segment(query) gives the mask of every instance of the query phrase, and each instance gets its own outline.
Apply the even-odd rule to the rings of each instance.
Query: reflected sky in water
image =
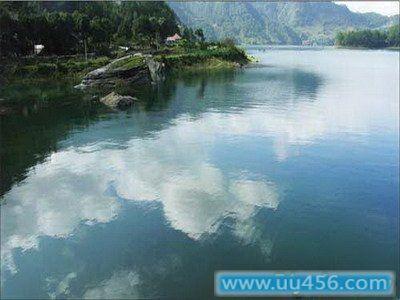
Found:
[[[398,206],[398,133],[399,57],[397,52],[336,50],[302,51],[298,49],[274,50],[251,49],[250,53],[260,58],[261,65],[241,70],[212,74],[194,74],[172,79],[156,89],[141,91],[142,103],[125,112],[113,112],[94,118],[85,126],[72,126],[83,119],[69,111],[64,117],[71,125],[71,130],[59,137],[56,150],[49,150],[45,158],[25,170],[22,179],[15,180],[3,197],[1,209],[2,296],[8,297],[71,298],[210,297],[213,293],[213,271],[223,269],[396,269]],[[11,141],[4,150],[11,152],[15,146]]]

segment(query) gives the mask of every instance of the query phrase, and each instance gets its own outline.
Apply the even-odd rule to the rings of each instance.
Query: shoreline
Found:
[[[389,47],[383,47],[375,48],[359,46],[343,46],[335,45],[334,48],[336,49],[340,49],[357,50],[383,50],[396,51],[400,51],[400,47],[393,46]]]
[[[216,69],[233,68],[244,65],[252,61],[243,50],[235,46],[228,46],[220,45],[215,46],[211,49],[191,49],[187,50],[163,49],[168,51],[152,54],[146,54],[147,51],[139,52],[139,51],[128,53],[121,57],[113,56],[100,56],[91,58],[86,60],[80,55],[73,56],[29,57],[20,58],[14,62],[10,63],[5,59],[2,59],[3,65],[3,69],[0,74],[0,81],[7,83],[44,81],[50,78],[55,79],[61,78],[75,80],[79,82],[92,72],[102,68],[125,57],[142,57],[140,58],[152,57],[156,62],[164,64],[166,72],[185,71],[191,71],[207,69],[211,70]],[[144,62],[132,59],[125,63],[115,64],[115,71],[127,70],[131,67],[140,66],[144,66]]]
[[[88,95],[95,94],[98,99],[110,92],[119,90],[125,86],[130,89],[130,96],[135,96],[135,91],[143,85],[154,85],[178,74],[186,74],[206,71],[211,72],[240,68],[252,62],[252,57],[248,56],[244,50],[232,45],[219,44],[210,46],[187,49],[168,49],[150,54],[134,52],[118,58],[114,58],[104,56],[96,57],[86,60],[82,56],[68,57],[28,57],[17,60],[4,66],[0,79],[2,83],[2,94],[6,91],[6,87],[14,85],[45,84],[49,81],[68,81],[72,89],[81,90]],[[0,115],[13,114],[13,108],[29,102],[28,99],[16,102],[5,95],[0,96]]]

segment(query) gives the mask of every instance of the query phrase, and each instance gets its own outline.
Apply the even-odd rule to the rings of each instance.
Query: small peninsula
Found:
[[[0,43],[0,80],[8,82],[15,81],[32,81],[50,78],[71,79],[80,87],[97,86],[111,86],[121,83],[152,83],[163,80],[170,72],[186,70],[232,68],[245,65],[249,60],[244,51],[236,46],[232,39],[210,42],[206,42],[202,28],[192,29],[182,24],[167,4],[163,2],[38,2],[12,3],[0,3],[0,12],[3,17],[2,36]]]

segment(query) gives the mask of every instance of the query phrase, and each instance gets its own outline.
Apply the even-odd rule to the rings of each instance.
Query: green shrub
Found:
[[[79,74],[83,72],[88,72],[92,70],[103,66],[110,62],[110,58],[106,57],[98,57],[98,58],[87,60],[78,59],[74,59],[62,60],[63,59],[55,60],[48,60],[52,62],[39,62],[32,60],[27,60],[21,65],[17,65],[13,71],[13,74],[17,76],[31,76],[35,75],[44,76],[50,75],[55,76],[73,76]]]
[[[168,55],[161,55],[160,59],[169,67],[173,67],[186,66],[195,64],[203,62],[210,59],[220,59],[233,62],[246,63],[248,59],[244,51],[234,46],[229,46],[213,45],[215,46],[203,47],[198,47],[198,49],[189,52],[172,54]]]
[[[40,63],[37,65],[38,69],[38,73],[41,75],[49,75],[55,73],[57,70],[57,65],[53,63]]]
[[[26,75],[38,73],[38,66],[36,65],[27,65],[29,66],[25,66],[18,68],[17,68],[15,72],[19,75]]]
[[[132,57],[118,61],[112,64],[112,69],[119,69],[124,70],[144,65],[144,58],[140,56],[132,56]]]

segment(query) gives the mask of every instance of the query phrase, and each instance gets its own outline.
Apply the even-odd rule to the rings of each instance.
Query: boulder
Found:
[[[164,69],[165,71],[165,67],[164,63],[157,61],[152,57],[147,57],[146,60],[147,65],[149,70],[152,83],[157,83],[162,81],[165,80],[165,74]]]
[[[100,102],[112,108],[116,109],[114,108],[122,109],[126,108],[130,106],[136,101],[137,101],[137,98],[129,96],[123,96],[118,94],[114,92],[111,92],[111,93],[100,99]]]
[[[115,60],[104,66],[88,73],[83,79],[81,83],[74,87],[78,89],[84,89],[90,87],[96,87],[113,88],[118,82],[140,84],[157,83],[165,79],[165,65],[161,62],[155,60],[152,55],[145,55],[141,53],[137,53],[125,56]],[[143,63],[137,64],[132,64],[132,58],[143,58]]]
[[[88,73],[83,79],[81,83],[75,86],[75,88],[80,89],[84,89],[90,87],[102,87],[111,88],[115,86],[117,82],[135,83],[142,84],[151,82],[150,74],[148,68],[146,64],[124,68],[117,67],[125,61],[129,61],[133,57],[138,55],[128,55],[121,58],[117,59],[102,67],[94,70]]]

